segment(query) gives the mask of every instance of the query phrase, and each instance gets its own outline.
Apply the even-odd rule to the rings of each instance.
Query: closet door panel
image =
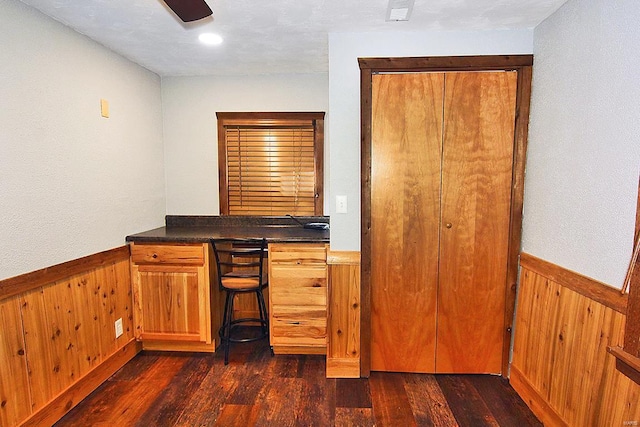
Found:
[[[436,357],[436,371],[443,373],[501,373],[505,303],[505,287],[508,249],[514,136],[516,81],[516,72],[446,73],[444,120],[442,210],[440,256],[440,281],[438,293],[438,337]]]
[[[436,309],[440,203],[440,178],[444,74],[390,74],[373,76],[372,133],[372,189],[371,212],[372,241],[371,304],[371,370],[403,372],[435,372]]]

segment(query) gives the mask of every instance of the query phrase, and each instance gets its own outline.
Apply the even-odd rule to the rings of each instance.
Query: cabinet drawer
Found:
[[[274,319],[285,321],[298,322],[303,320],[317,322],[322,322],[322,324],[326,325],[327,311],[326,306],[319,305],[313,306],[299,306],[277,305],[273,305],[273,313]]]
[[[326,347],[326,336],[327,332],[326,321],[326,310],[323,306],[298,308],[282,306],[274,306],[271,323],[271,345],[311,346]]]
[[[200,265],[204,264],[204,254],[203,245],[149,245],[131,244],[131,258],[134,263],[141,264],[147,263],[156,264],[177,264]]]
[[[269,286],[269,296],[272,304],[279,305],[304,306],[327,306],[327,283],[326,279],[314,278],[308,279],[290,279],[279,281],[277,286]]]
[[[275,263],[306,264],[311,264],[326,263],[326,245],[310,245],[306,246],[302,245],[284,244],[271,244],[269,247],[269,258],[270,262]]]
[[[324,280],[326,281],[327,273],[327,268],[326,264],[309,265],[307,264],[303,265],[287,264],[272,264],[269,273],[269,277],[278,285],[279,285],[288,281],[303,280],[313,279]]]

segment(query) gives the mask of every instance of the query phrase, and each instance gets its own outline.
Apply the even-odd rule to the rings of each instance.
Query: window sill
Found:
[[[616,347],[607,347],[607,351],[616,357],[616,369],[636,383],[640,385],[640,359],[625,351],[623,348],[615,346]]]

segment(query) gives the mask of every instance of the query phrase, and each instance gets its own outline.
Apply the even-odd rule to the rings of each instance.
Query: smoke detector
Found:
[[[386,17],[386,21],[408,21],[412,11],[414,4],[414,0],[389,0]]]

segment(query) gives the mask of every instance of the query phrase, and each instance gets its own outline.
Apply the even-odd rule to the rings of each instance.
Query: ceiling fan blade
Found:
[[[205,1],[206,0],[163,0],[182,21],[187,22],[195,21],[206,17],[212,15],[212,11]]]

